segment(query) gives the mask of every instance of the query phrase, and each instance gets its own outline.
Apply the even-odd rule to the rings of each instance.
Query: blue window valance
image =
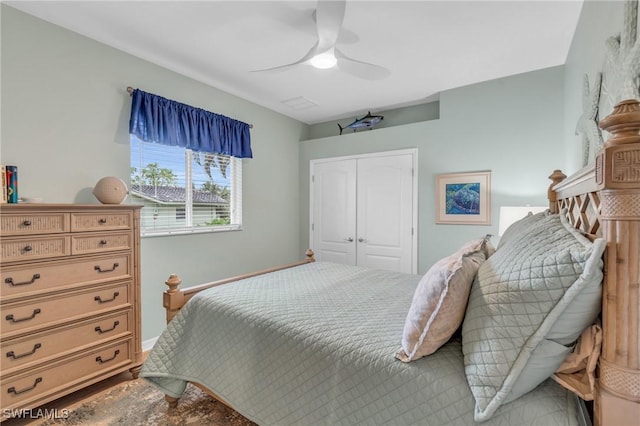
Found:
[[[187,148],[194,151],[214,153],[228,155],[239,158],[252,158],[250,139],[250,128],[249,124],[152,94],[136,89],[132,93],[132,103],[130,121],[130,134],[134,135],[143,141]]]

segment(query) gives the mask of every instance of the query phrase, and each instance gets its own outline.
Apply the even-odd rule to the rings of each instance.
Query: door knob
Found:
[[[361,237],[357,239],[359,240],[358,241],[362,243],[362,242],[366,242],[366,239],[365,239]]]
[[[350,238],[348,238],[344,240],[348,242],[352,242],[354,241],[352,237],[348,237]]]

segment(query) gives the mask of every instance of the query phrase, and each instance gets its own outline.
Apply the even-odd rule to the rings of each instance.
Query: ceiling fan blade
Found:
[[[317,41],[308,52],[301,58],[295,62],[279,66],[270,68],[255,70],[250,71],[253,72],[259,72],[278,71],[282,71],[296,65],[303,63],[307,61],[313,57],[318,53],[318,43]]]
[[[318,36],[318,53],[322,53],[335,46],[339,36],[344,18],[346,6],[346,0],[337,1],[331,0],[319,0],[317,5],[316,14],[316,21]]]
[[[378,80],[386,78],[391,74],[390,70],[384,67],[350,58],[337,49],[335,49],[334,51],[337,59],[337,66],[340,70],[362,79],[373,80]]]
[[[360,41],[359,36],[352,31],[347,28],[343,26],[340,31],[339,36],[339,40],[340,44],[354,44]],[[316,24],[315,33],[317,36],[317,21],[316,16],[317,12],[315,9],[312,13],[312,18],[314,23]]]

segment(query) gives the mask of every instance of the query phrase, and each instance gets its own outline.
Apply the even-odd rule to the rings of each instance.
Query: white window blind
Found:
[[[131,180],[130,197],[136,202],[144,204],[141,214],[141,232],[143,236],[230,230],[241,229],[241,189],[242,163],[240,159],[218,154],[195,152],[188,149],[140,141],[136,136],[131,136]]]

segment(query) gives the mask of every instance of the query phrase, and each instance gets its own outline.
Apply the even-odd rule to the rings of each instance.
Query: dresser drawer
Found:
[[[108,344],[98,349],[71,356],[67,360],[63,360],[38,368],[32,369],[26,374],[10,376],[3,375],[0,387],[3,409],[13,408],[19,406],[36,407],[27,405],[42,398],[48,394],[58,392],[76,385],[80,382],[131,363],[130,339],[113,344]]]
[[[72,236],[72,254],[76,255],[96,253],[120,250],[127,250],[132,248],[132,232],[122,232],[120,233],[114,233],[94,235],[90,234],[85,234],[76,236]]]
[[[84,259],[73,263],[66,261],[51,262],[5,267],[0,272],[0,297],[5,298],[10,296],[23,295],[52,290],[63,287],[67,288],[79,285],[131,278],[131,258],[129,254],[122,254]]]
[[[38,298],[24,302],[7,303],[2,305],[2,310],[0,326],[0,331],[4,337],[12,337],[16,332],[23,331],[33,332],[35,328],[55,325],[65,321],[76,321],[81,318],[107,310],[113,310],[128,307],[133,302],[130,298],[129,290],[130,282],[111,285],[104,285],[86,290],[71,292],[66,292],[51,296]]]
[[[8,214],[0,216],[0,227],[2,236],[12,236],[55,233],[61,233],[68,232],[70,228],[69,223],[69,213],[56,213],[26,214]]]
[[[1,357],[3,361],[3,375],[13,373],[15,369],[48,358],[54,357],[106,341],[131,335],[131,309],[110,314],[46,331],[29,335],[25,337],[3,341]]]
[[[66,256],[71,254],[70,237],[61,235],[59,236],[35,237],[16,239],[4,239],[0,242],[2,254],[1,262],[25,261]]]
[[[71,213],[71,232],[78,232],[95,231],[106,230],[122,230],[131,229],[133,220],[132,214],[128,212],[124,212],[120,213]]]

